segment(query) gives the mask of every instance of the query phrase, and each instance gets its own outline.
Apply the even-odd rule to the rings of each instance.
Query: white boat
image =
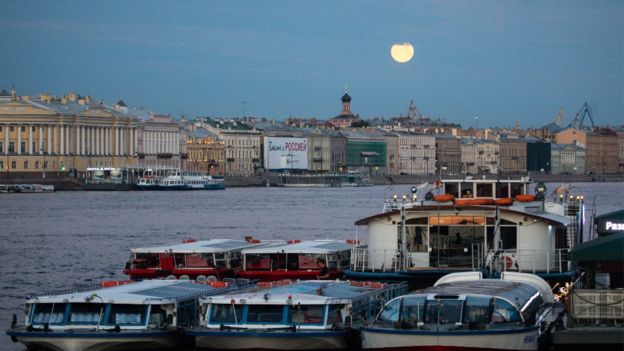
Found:
[[[23,193],[51,193],[55,191],[54,186],[54,185],[31,184],[30,184],[19,184],[15,186],[16,192]]]
[[[578,240],[584,218],[584,202],[580,194],[548,199],[543,183],[536,186],[536,195],[528,195],[529,179],[512,180],[478,179],[467,178],[443,180],[436,186],[428,184],[413,188],[413,194],[394,197],[386,201],[382,212],[356,221],[356,225],[365,227],[362,236],[367,247],[352,250],[351,265],[345,272],[346,277],[354,279],[379,280],[389,279],[410,281],[411,288],[430,286],[440,277],[448,273],[481,270],[494,277],[505,271],[528,272],[537,274],[552,282],[569,281],[575,276],[567,254]]]
[[[185,334],[194,337],[196,349],[242,350],[251,349],[282,350],[308,350],[345,349],[356,341],[356,328],[372,319],[387,300],[406,292],[407,288],[406,284],[391,284],[337,281],[303,281],[284,285],[279,282],[264,282],[274,287],[253,292],[227,294],[200,299],[201,327],[195,328],[186,328]]]
[[[157,190],[159,186],[158,183],[158,175],[153,169],[147,169],[142,172],[142,175],[138,178],[137,183],[137,190]]]
[[[113,282],[104,282],[103,286],[114,286],[105,288],[101,287],[79,291],[69,291],[62,293],[27,298],[25,306],[24,326],[18,326],[14,315],[14,323],[7,333],[14,342],[20,342],[29,348],[70,351],[100,351],[175,348],[183,345],[183,339],[177,328],[197,324],[197,302],[198,298],[248,286],[250,284],[233,284],[228,286],[222,282],[217,286],[181,280],[147,280],[140,282],[118,285]]]
[[[556,316],[562,309],[560,305],[555,303],[554,297],[547,282],[537,276],[530,274],[511,272],[504,273],[500,279],[483,279],[480,272],[465,272],[451,274],[443,277],[432,287],[399,297],[387,303],[373,325],[361,328],[362,349],[369,350],[524,350],[528,351],[537,350],[540,334],[556,320]]]
[[[225,190],[225,185],[223,177],[215,177],[198,172],[186,172],[178,170],[174,170],[162,177],[158,178],[158,190]]]

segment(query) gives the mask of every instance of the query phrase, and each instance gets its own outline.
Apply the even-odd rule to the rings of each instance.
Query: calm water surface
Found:
[[[0,332],[0,350],[24,350],[19,344],[13,344],[4,332],[9,326],[13,313],[17,314],[21,324],[24,297],[29,294],[39,294],[106,279],[125,279],[121,271],[132,247],[179,242],[186,238],[206,239],[213,238],[240,238],[249,235],[262,239],[346,239],[355,237],[354,220],[379,212],[385,195],[389,197],[392,193],[409,194],[410,185],[401,185],[390,189],[380,186],[363,188],[321,189],[255,188],[234,188],[223,191],[161,192],[59,192],[51,194],[0,194]],[[623,208],[624,183],[577,183],[573,185],[582,191],[590,207],[595,197],[597,214]],[[556,184],[547,184],[552,192]]]

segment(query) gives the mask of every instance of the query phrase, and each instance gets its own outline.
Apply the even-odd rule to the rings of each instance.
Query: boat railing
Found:
[[[570,263],[568,255],[570,249],[566,248],[550,250],[524,249],[513,249],[492,251],[486,256],[491,258],[485,262],[491,272],[497,272],[512,271],[538,273],[536,272],[555,273],[562,273],[570,270]]]
[[[413,265],[413,258],[409,253],[406,255],[402,255],[401,251],[396,249],[372,249],[366,247],[362,248],[351,248],[351,255],[350,270],[355,271],[366,271],[368,270],[386,272],[391,272],[404,269]]]

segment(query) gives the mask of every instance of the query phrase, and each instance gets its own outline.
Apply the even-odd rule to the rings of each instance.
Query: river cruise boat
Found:
[[[104,282],[104,286],[118,285],[105,288],[100,287],[80,290],[71,290],[61,293],[27,298],[25,305],[24,326],[17,326],[15,315],[13,325],[7,332],[14,342],[20,342],[30,349],[75,351],[126,350],[144,349],[149,350],[181,347],[183,343],[179,328],[198,324],[197,302],[199,298],[229,291],[234,289],[248,287],[251,283],[237,284],[202,284],[181,280],[150,280],[121,285]]]
[[[51,193],[55,192],[55,190],[54,185],[32,184],[19,184],[17,185],[16,186],[16,192],[23,193]]]
[[[253,349],[282,350],[307,350],[344,349],[356,343],[357,339],[356,329],[374,318],[385,302],[407,292],[407,285],[402,283],[393,284],[338,281],[300,281],[295,283],[284,285],[280,282],[273,282],[273,287],[253,292],[226,294],[200,300],[201,320],[199,328],[186,328],[186,334],[194,337],[196,349],[234,350]]]
[[[365,247],[354,240],[291,240],[284,243],[276,243],[259,247],[250,248],[242,250],[242,269],[235,273],[237,277],[252,279],[257,279],[261,281],[271,281],[287,279],[334,279],[341,277],[344,269],[350,266],[351,249]],[[322,273],[324,265],[326,272]]]
[[[142,172],[141,176],[137,180],[136,186],[137,190],[158,190],[159,184],[158,186],[158,182],[159,176],[157,170],[147,169]]]
[[[517,180],[477,179],[467,178],[445,180],[412,188],[413,194],[386,200],[383,212],[355,221],[367,247],[352,249],[351,265],[344,275],[351,279],[376,280],[396,279],[409,281],[412,288],[431,286],[441,276],[454,272],[480,270],[494,277],[504,271],[526,272],[537,274],[553,283],[572,280],[574,273],[567,255],[580,236],[584,217],[583,194],[573,194],[568,188],[559,194],[549,195],[542,183],[535,185],[535,194],[529,194],[530,182],[528,178]]]
[[[226,277],[233,277],[235,271],[241,267],[241,250],[259,247],[268,243],[263,243],[256,239],[248,238],[248,240],[218,239],[199,241],[189,239],[177,244],[138,248],[131,249],[131,256],[123,271],[133,279],[143,279],[162,278],[172,276],[178,278],[186,276],[192,279],[202,276],[206,278],[212,276],[218,279]]]
[[[433,287],[411,293],[389,301],[378,316],[373,325],[361,327],[362,349],[371,350],[538,350],[538,339],[556,320],[563,308],[555,300],[548,283],[536,275],[513,272],[504,272],[499,279],[483,279],[480,271],[449,274],[441,278]]]
[[[173,170],[166,175],[158,178],[158,190],[225,190],[225,185],[224,178],[215,176],[207,175],[200,172],[188,172],[177,170]]]

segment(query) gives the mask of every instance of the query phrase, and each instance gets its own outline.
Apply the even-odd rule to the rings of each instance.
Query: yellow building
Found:
[[[23,176],[32,173],[44,177],[46,172],[53,175],[67,173],[73,170],[78,174],[84,173],[87,167],[133,167],[137,145],[137,118],[119,111],[100,102],[93,102],[89,96],[82,97],[75,93],[70,93],[60,98],[45,93],[38,96],[18,96],[13,89],[10,94],[5,91],[0,92],[0,167],[3,171],[4,177]]]

